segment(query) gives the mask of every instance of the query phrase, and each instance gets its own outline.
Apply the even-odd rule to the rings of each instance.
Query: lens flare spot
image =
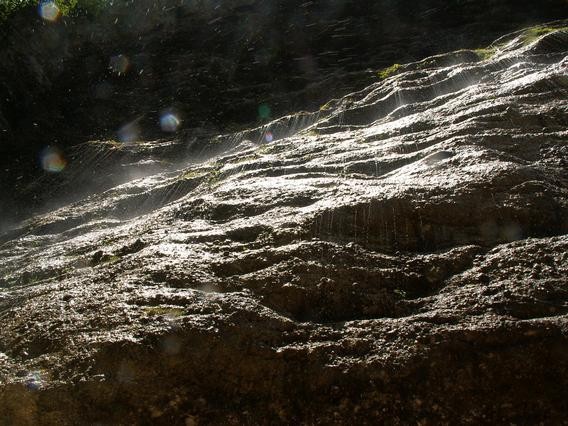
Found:
[[[39,5],[39,13],[42,19],[47,21],[54,22],[61,16],[60,8],[52,1],[41,1]]]
[[[127,72],[130,66],[130,62],[127,56],[122,54],[120,54],[115,56],[111,57],[109,67],[113,72],[119,75],[124,74]]]
[[[180,351],[182,347],[182,343],[180,339],[178,337],[174,336],[168,336],[166,337],[165,337],[162,343],[163,349],[166,354],[171,355],[177,355]]]
[[[37,390],[41,388],[43,384],[43,382],[42,375],[40,371],[33,371],[28,374],[25,384],[28,390]]]
[[[270,118],[271,114],[271,110],[269,106],[266,104],[261,104],[258,108],[258,114],[259,118],[264,120]]]
[[[169,112],[170,113],[163,113],[160,119],[160,124],[162,131],[167,132],[173,132],[177,131],[181,123],[180,119],[173,113]]]
[[[118,131],[117,134],[119,141],[124,143],[133,142],[140,139],[140,134],[141,132],[140,127],[137,121],[136,121],[123,125]]]
[[[41,153],[40,158],[42,167],[45,171],[53,173],[57,173],[61,172],[66,168],[67,162],[60,151],[57,148],[48,146]]]
[[[122,361],[118,370],[116,374],[117,381],[120,383],[134,383],[136,380],[136,371],[133,367],[131,363],[127,361]]]
[[[505,225],[501,231],[501,236],[507,241],[516,241],[521,239],[522,237],[522,230],[520,226],[518,224],[514,223],[510,223],[510,224]]]
[[[105,81],[100,83],[95,87],[94,92],[94,97],[97,99],[108,99],[112,97],[114,89],[112,85]]]
[[[272,142],[274,139],[274,137],[272,133],[273,132],[267,131],[264,136],[265,141],[268,142]]]

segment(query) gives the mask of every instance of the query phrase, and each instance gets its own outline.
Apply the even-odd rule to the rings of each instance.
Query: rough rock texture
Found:
[[[0,236],[0,408],[2,424],[295,424],[522,423],[567,424],[568,350],[568,149],[568,35],[566,21],[506,36],[492,45],[482,61],[478,52],[464,50],[401,66],[393,75],[327,105],[321,111],[282,118],[261,128],[223,136],[187,132],[173,139],[129,143],[93,142],[77,147],[64,177],[58,177],[61,188],[108,176],[96,186],[108,188],[32,219]]]

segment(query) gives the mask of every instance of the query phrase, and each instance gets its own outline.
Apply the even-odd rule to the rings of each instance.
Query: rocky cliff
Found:
[[[331,99],[362,89],[376,81],[376,71],[396,63],[407,63],[458,49],[483,47],[501,35],[535,24],[568,17],[566,0],[422,0],[418,3],[413,0],[226,0],[222,1],[182,0],[74,0],[68,3],[107,5],[95,15],[66,16],[55,22],[41,19],[35,7],[22,9],[0,24],[0,216],[18,219],[31,214],[54,196],[52,188],[37,187],[35,181],[44,174],[37,159],[47,145],[55,146],[67,156],[69,148],[90,140],[152,140],[165,136],[158,125],[161,113],[174,109],[182,120],[181,129],[225,134],[251,127],[285,115],[304,110],[314,111]]]
[[[0,423],[5,424],[343,424],[565,423],[568,411],[565,389],[568,385],[568,149],[568,34],[565,20],[513,33],[478,51],[460,50],[387,69],[367,87],[331,101],[315,112],[293,114],[244,131],[219,135],[207,129],[182,131],[173,137],[125,142],[91,141],[71,149],[65,176],[46,175],[38,185],[47,189],[53,179],[61,189],[95,184],[101,190],[32,218],[0,235]]]

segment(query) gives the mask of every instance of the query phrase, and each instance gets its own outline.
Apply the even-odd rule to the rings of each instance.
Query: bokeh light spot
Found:
[[[128,70],[130,66],[130,62],[127,56],[123,55],[124,54],[121,54],[111,57],[109,65],[110,69],[117,74],[122,75],[120,74],[125,74]]]
[[[61,14],[59,7],[52,1],[41,1],[39,5],[39,13],[42,19],[52,22],[54,22],[59,18]]]
[[[175,355],[179,353],[182,347],[182,343],[180,339],[178,337],[174,336],[166,336],[163,341],[162,344],[164,352],[169,355]]]
[[[119,129],[117,133],[117,136],[120,142],[126,143],[129,142],[133,142],[140,139],[140,127],[137,121],[133,121],[133,122],[126,124]]]
[[[54,173],[58,173],[64,170],[67,164],[67,162],[62,154],[58,149],[54,147],[48,146],[41,152],[40,157],[41,165],[44,170],[48,172]]]
[[[516,241],[521,239],[522,237],[522,230],[520,226],[518,224],[514,223],[510,223],[510,224],[505,225],[501,231],[501,234],[503,238],[507,241]]]
[[[28,390],[37,390],[41,388],[43,384],[42,376],[40,371],[33,371],[28,374],[25,384]]]
[[[270,118],[271,114],[271,110],[270,107],[266,104],[261,104],[258,108],[258,114],[260,119],[266,119]]]
[[[118,370],[116,374],[117,381],[120,383],[131,383],[135,382],[136,378],[136,371],[133,366],[129,361],[122,361]]]
[[[96,85],[94,92],[94,97],[97,99],[108,99],[112,97],[114,88],[111,84],[106,81],[104,81]]]
[[[162,131],[167,132],[173,132],[177,131],[181,123],[180,119],[173,113],[170,112],[162,114],[160,120],[160,124]]]

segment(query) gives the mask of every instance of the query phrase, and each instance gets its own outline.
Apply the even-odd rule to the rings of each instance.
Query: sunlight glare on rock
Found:
[[[45,171],[54,173],[58,173],[64,170],[67,164],[67,162],[60,151],[57,148],[48,146],[41,153],[40,158],[42,167]]]
[[[177,131],[181,123],[181,121],[174,113],[168,112],[161,115],[160,121],[160,126],[163,131],[172,133]]]
[[[51,22],[55,22],[61,15],[59,7],[52,1],[42,1],[39,5],[39,13],[42,18],[43,19]]]

